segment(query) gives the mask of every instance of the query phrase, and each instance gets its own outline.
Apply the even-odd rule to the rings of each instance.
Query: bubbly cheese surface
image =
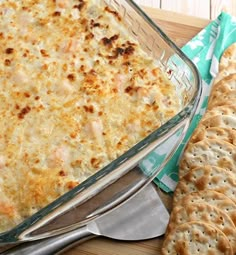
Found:
[[[126,151],[179,112],[181,105],[174,87],[164,75],[153,60],[145,54],[138,43],[130,37],[126,27],[117,12],[106,6],[102,1],[74,0],[1,0],[0,4],[0,49],[1,53],[0,70],[0,230],[4,231],[14,226],[83,181]]]

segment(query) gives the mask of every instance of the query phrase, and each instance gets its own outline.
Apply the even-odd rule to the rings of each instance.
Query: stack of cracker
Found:
[[[234,43],[224,52],[220,60],[219,72],[214,81],[209,99],[207,110],[195,131],[189,141],[180,160],[179,175],[180,179],[175,191],[173,201],[173,206],[162,249],[162,255],[213,254],[236,254],[236,43]]]

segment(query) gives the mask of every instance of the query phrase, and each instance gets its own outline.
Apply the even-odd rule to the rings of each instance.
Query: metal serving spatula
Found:
[[[8,255],[6,254],[19,255],[48,255],[61,253],[74,245],[100,235],[111,238],[121,240],[141,240],[153,238],[164,234],[169,220],[169,214],[152,184],[149,184],[145,189],[116,209],[99,218],[88,223],[86,226],[58,236],[32,242],[22,244],[0,254]]]

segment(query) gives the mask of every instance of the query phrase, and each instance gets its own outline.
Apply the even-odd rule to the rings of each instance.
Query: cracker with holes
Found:
[[[236,118],[235,116],[227,115],[215,115],[217,116],[208,117],[210,118],[203,117],[199,124],[198,129],[201,128],[218,127],[224,128],[228,128],[235,129],[236,131]]]
[[[187,205],[207,203],[208,204],[214,206],[223,211],[230,217],[236,227],[236,204],[230,199],[225,195],[216,191],[212,190],[203,190],[201,191],[193,192],[188,194],[185,196],[175,204],[173,206],[179,207]]]
[[[226,92],[221,96],[215,97],[214,93],[213,95],[212,93],[212,97],[209,98],[208,107],[209,110],[215,108],[213,107],[220,106],[230,104],[230,105],[235,103],[236,97],[236,90],[233,92]]]
[[[222,105],[230,104],[230,100],[231,101],[233,105],[234,101],[232,100],[236,98],[236,74],[231,74],[223,79],[213,86],[209,99],[208,104],[208,109],[212,109],[214,107]]]
[[[218,115],[228,115],[232,117],[236,117],[236,104],[232,104],[230,105],[226,105],[214,107],[213,109],[209,110],[206,111],[203,117],[205,119]]]
[[[221,71],[229,66],[229,64],[236,62],[236,43],[234,43],[230,45],[223,53],[220,59],[220,61],[219,70]]]
[[[194,255],[198,254],[201,255],[206,254],[223,255],[232,255],[233,253],[229,240],[223,232],[217,228],[216,228],[209,224],[201,222],[192,221],[187,223],[182,224],[177,227],[167,235],[163,244],[162,249],[162,255]]]
[[[206,203],[198,203],[194,204],[186,204],[183,206],[176,206],[172,212],[166,233],[167,234],[172,231],[178,226],[184,223],[192,221],[199,221],[210,224],[219,229],[228,237],[229,241],[234,253],[236,253],[236,228],[233,222],[229,216],[223,211],[213,206]]]
[[[180,179],[175,191],[173,199],[175,204],[179,202],[183,197],[192,192],[202,191],[203,190],[207,192],[208,190],[212,190],[216,191],[225,195],[229,198],[236,204],[236,178],[234,174],[222,168],[208,165],[199,167],[192,169],[184,176]]]
[[[205,139],[219,139],[225,141],[234,145],[236,145],[236,130],[233,130],[229,128],[211,127],[207,128],[199,126],[196,130],[192,136],[190,140],[190,143],[196,143]]]
[[[215,93],[219,95],[225,93],[225,92],[234,91],[236,90],[236,74],[229,74],[231,75],[227,76],[221,80],[216,84],[212,87],[212,89],[211,93]]]
[[[215,78],[214,82],[214,86],[215,85],[220,81],[231,74],[235,74],[236,72],[236,63],[230,62],[228,66],[220,71]]]
[[[223,168],[236,174],[236,146],[221,140],[217,139],[206,139],[192,144],[190,143],[185,150],[180,162],[179,169],[179,176],[181,177],[185,175],[189,170],[196,167],[201,166],[209,165],[216,166]]]

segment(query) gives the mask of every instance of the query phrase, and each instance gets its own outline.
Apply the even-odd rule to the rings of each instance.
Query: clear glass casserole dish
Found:
[[[192,63],[174,44],[150,18],[131,0],[105,0],[106,4],[117,11],[130,31],[130,35],[134,37],[141,45],[144,51],[150,56],[157,60],[161,68],[176,86],[183,104],[183,108],[179,113],[125,153],[82,183],[17,226],[9,231],[0,234],[0,244],[6,244],[39,239],[65,232],[77,228],[115,208],[138,192],[154,179],[156,175],[165,165],[176,150],[181,142],[184,136],[196,109],[201,95],[201,83],[198,72]],[[148,168],[149,162],[144,158],[154,150],[161,155],[158,163],[155,168]]]

